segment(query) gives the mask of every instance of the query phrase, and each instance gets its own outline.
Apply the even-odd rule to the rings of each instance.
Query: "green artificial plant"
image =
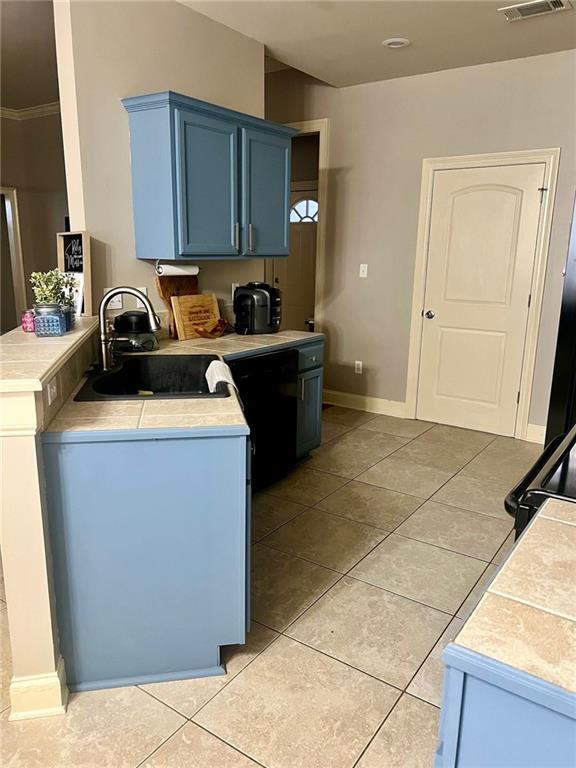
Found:
[[[31,273],[30,280],[36,304],[57,304],[63,306],[74,307],[74,290],[78,284],[76,279],[72,274],[63,272],[58,269],[54,269],[46,272],[35,272]]]

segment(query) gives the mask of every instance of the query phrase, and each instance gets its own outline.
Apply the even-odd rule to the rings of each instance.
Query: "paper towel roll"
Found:
[[[195,265],[191,265],[163,264],[159,262],[156,262],[155,271],[158,276],[181,276],[198,275],[199,271],[199,267]]]

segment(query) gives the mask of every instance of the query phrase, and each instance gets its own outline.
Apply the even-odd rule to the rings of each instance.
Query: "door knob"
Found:
[[[434,311],[430,310],[428,310],[424,313],[424,317],[428,319],[432,319],[436,316],[435,315]]]

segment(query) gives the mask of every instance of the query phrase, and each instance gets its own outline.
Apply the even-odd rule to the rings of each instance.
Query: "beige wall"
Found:
[[[128,116],[120,101],[124,97],[169,89],[257,116],[264,116],[264,51],[262,45],[175,2],[72,2],[55,0],[55,24],[72,228],[85,226],[93,238],[94,299],[98,302],[104,288],[121,284],[147,287],[155,303],[161,306],[154,287],[153,265],[135,259],[129,151]],[[214,291],[229,301],[231,283],[263,278],[263,264],[257,260],[240,263],[223,261],[218,263],[200,262],[200,288]]]
[[[56,268],[56,240],[55,233],[64,229],[64,218],[67,214],[67,200],[61,125],[59,114],[19,121],[5,118],[0,119],[1,141],[0,186],[16,187],[18,194],[23,257],[29,303],[33,300],[27,279],[32,271]]]
[[[412,291],[422,158],[550,147],[561,147],[560,170],[530,416],[530,423],[545,425],[562,284],[562,268],[566,257],[573,192],[576,181],[576,51],[459,69],[339,89],[330,88],[301,74],[285,71],[267,75],[266,116],[281,123],[328,117],[330,121],[330,156],[328,221],[325,329],[330,337],[326,384],[328,388],[397,401],[405,400]],[[369,279],[358,279],[359,263],[369,263]],[[364,360],[365,376],[353,374],[354,360]]]

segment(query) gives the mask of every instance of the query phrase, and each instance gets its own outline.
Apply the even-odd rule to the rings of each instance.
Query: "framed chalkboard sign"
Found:
[[[58,268],[64,272],[74,273],[82,289],[82,316],[89,316],[93,315],[92,306],[91,258],[90,249],[90,234],[84,231],[57,233],[57,246]]]

